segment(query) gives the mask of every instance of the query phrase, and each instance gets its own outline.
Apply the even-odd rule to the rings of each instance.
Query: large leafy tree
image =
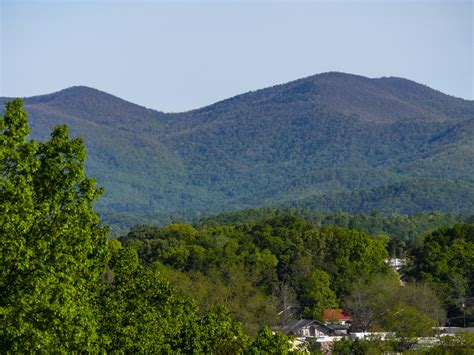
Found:
[[[437,324],[430,318],[421,312],[416,308],[403,304],[399,304],[391,311],[396,311],[386,317],[385,322],[385,327],[390,331],[394,332],[395,342],[395,350],[403,352],[412,348],[418,343],[420,337],[428,337],[434,335],[433,327]]]
[[[402,351],[408,350],[417,344],[418,338],[433,335],[433,326],[442,324],[444,319],[444,311],[441,303],[434,292],[427,285],[408,283],[402,286],[396,274],[388,271],[386,274],[377,274],[367,281],[361,280],[355,283],[349,296],[345,299],[344,306],[348,308],[354,320],[352,329],[365,331],[372,330],[382,330],[394,332],[393,345],[397,350]]]
[[[413,278],[427,282],[435,288],[448,306],[448,316],[452,318],[452,324],[463,325],[464,316],[467,322],[472,322],[474,311],[471,300],[474,294],[474,224],[455,225],[451,228],[440,228],[425,237],[422,244],[413,251],[413,263],[406,273]]]
[[[336,294],[330,289],[330,278],[324,271],[318,270],[313,270],[304,280],[305,286],[301,298],[304,308],[303,312],[306,317],[311,318],[322,319],[322,313],[324,309],[337,307]]]
[[[464,296],[470,292],[472,292],[474,280],[472,271],[474,268],[474,224],[466,224],[462,225],[457,225],[451,228],[442,228],[426,236],[421,247],[417,248],[413,251],[415,261],[414,266],[410,272],[415,276],[435,284],[444,285],[448,294],[455,297],[459,294]]]
[[[292,346],[290,342],[288,337],[284,336],[281,332],[272,332],[270,328],[264,326],[257,335],[253,343],[251,348],[249,349],[249,353],[254,354],[287,354],[292,352],[291,350]]]
[[[94,180],[86,177],[84,171],[85,149],[81,138],[69,139],[67,126],[60,126],[54,129],[50,141],[38,143],[27,139],[30,132],[22,101],[18,99],[6,104],[6,112],[0,122],[0,350],[21,351],[55,351],[96,350],[100,343],[98,326],[93,306],[93,290],[103,271],[107,255],[107,245],[106,230],[99,226],[99,219],[93,210],[94,200],[101,195],[102,190],[97,188]]]
[[[325,240],[322,268],[332,279],[332,288],[341,299],[349,293],[350,285],[361,278],[367,279],[372,275],[385,270],[384,260],[388,255],[385,248],[387,240],[384,238],[374,238],[365,233],[338,227],[323,227],[321,230],[321,239]]]
[[[131,248],[119,248],[112,248],[112,255],[109,265],[113,270],[107,274],[107,283],[103,285],[99,301],[104,347],[108,351],[124,351],[130,353],[152,353],[175,352],[190,346],[190,332],[195,330],[198,323],[197,310],[192,302],[181,297],[177,293],[163,278],[160,274],[152,269],[141,265],[136,251]]]

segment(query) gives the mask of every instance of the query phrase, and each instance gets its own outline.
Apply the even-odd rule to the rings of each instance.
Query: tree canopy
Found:
[[[99,343],[98,326],[93,309],[92,292],[103,270],[107,256],[107,246],[106,229],[99,225],[99,218],[92,208],[94,200],[100,196],[102,190],[97,188],[94,180],[86,177],[84,171],[85,149],[81,139],[69,139],[67,126],[59,126],[53,130],[50,141],[44,142],[26,141],[30,132],[22,102],[18,99],[6,104],[6,114],[0,121],[0,165],[1,169],[0,192],[0,255],[1,263],[0,286],[0,348],[15,351],[32,351],[96,349]]]
[[[155,268],[144,266],[134,248],[123,248],[118,241],[107,241],[107,229],[100,225],[98,216],[93,209],[94,202],[102,193],[93,179],[86,177],[84,169],[86,154],[83,142],[80,138],[71,139],[65,126],[55,127],[49,141],[37,143],[27,139],[30,131],[21,99],[6,104],[6,113],[0,120],[0,292],[0,353],[102,352],[107,351],[134,352],[167,352],[240,353],[288,346],[288,338],[280,334],[263,333],[255,341],[243,332],[241,325],[230,317],[227,310],[220,305],[200,314],[194,300],[183,295],[170,285]],[[195,248],[194,252],[187,256],[186,263],[182,264],[179,250],[170,252],[169,259],[184,267],[199,265],[202,250]],[[192,239],[193,228],[183,227],[184,232],[170,226],[168,233],[184,233]]]

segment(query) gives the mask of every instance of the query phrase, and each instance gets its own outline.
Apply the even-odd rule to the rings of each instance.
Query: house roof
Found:
[[[440,329],[442,329],[444,333],[453,334],[461,332],[465,332],[474,333],[474,327],[444,327]]]
[[[349,315],[345,309],[327,309],[323,311],[323,320],[328,321],[332,320],[341,321],[351,321],[352,317]]]
[[[272,330],[279,331],[283,332],[283,333],[288,335],[295,334],[299,329],[303,328],[312,324],[316,324],[323,327],[328,329],[329,332],[334,332],[334,329],[317,320],[311,319],[300,319],[298,320],[292,320],[283,325],[280,326],[276,326],[272,327]]]

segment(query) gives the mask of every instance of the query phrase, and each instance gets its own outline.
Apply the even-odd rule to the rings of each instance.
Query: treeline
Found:
[[[206,226],[218,224],[239,224],[255,220],[290,214],[298,216],[321,225],[337,225],[366,232],[372,234],[385,233],[400,239],[409,240],[424,233],[432,231],[443,226],[459,223],[474,223],[474,196],[472,187],[465,183],[455,183],[437,180],[412,180],[402,183],[378,188],[368,191],[356,191],[349,193],[328,194],[279,204],[271,204],[275,207],[250,208],[218,213],[207,217],[205,213],[182,210],[181,213],[153,213],[117,212],[99,209],[102,218],[116,236],[125,234],[131,226],[139,224],[160,226],[175,223],[188,223],[198,226]],[[441,205],[446,206],[439,211]]]
[[[359,230],[372,235],[385,234],[390,236],[391,240],[395,239],[410,244],[415,242],[416,238],[434,231],[442,227],[466,223],[474,223],[474,214],[463,215],[454,213],[434,212],[419,212],[407,215],[398,213],[383,214],[374,209],[369,213],[353,213],[342,211],[331,212],[325,211],[314,211],[306,209],[286,208],[266,208],[247,209],[230,212],[225,212],[214,216],[203,218],[192,224],[198,228],[220,225],[239,225],[251,222],[262,221],[275,217],[289,215],[299,217],[318,226],[334,225],[346,228]]]

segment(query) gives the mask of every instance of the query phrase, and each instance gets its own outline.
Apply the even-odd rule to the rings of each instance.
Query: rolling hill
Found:
[[[62,123],[69,124],[72,134],[84,137],[88,151],[87,170],[107,191],[97,208],[109,222],[126,226],[138,222],[166,222],[175,217],[197,217],[223,211],[264,205],[303,206],[307,208],[358,211],[376,208],[385,211],[413,212],[427,209],[454,212],[473,211],[474,171],[474,102],[453,97],[406,79],[388,77],[373,79],[342,73],[325,73],[268,88],[239,95],[203,108],[182,113],[165,113],[144,108],[95,89],[84,87],[73,87],[52,94],[25,98],[34,138],[45,139],[53,126]]]

